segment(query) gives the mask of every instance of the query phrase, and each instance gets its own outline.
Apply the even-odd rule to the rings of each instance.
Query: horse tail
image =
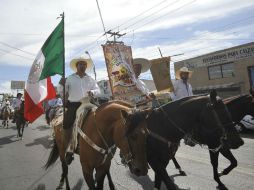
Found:
[[[54,143],[53,147],[51,151],[48,159],[47,162],[44,167],[46,170],[52,165],[55,163],[59,156],[59,152],[57,144],[55,139],[54,138]]]

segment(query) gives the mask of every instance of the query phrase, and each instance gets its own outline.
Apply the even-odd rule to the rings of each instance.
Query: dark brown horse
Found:
[[[83,133],[79,139],[79,150],[81,166],[82,166],[83,174],[88,186],[90,190],[99,189],[103,189],[104,178],[107,175],[109,181],[109,185],[111,190],[115,189],[113,182],[110,175],[110,170],[111,160],[115,152],[115,146],[120,149],[125,161],[128,165],[132,173],[139,175],[147,175],[147,164],[145,150],[145,144],[146,138],[143,127],[127,125],[123,116],[128,116],[127,112],[131,111],[132,106],[125,102],[119,101],[114,101],[103,104],[95,111],[91,111],[83,124],[81,129]],[[64,140],[62,135],[63,131],[62,126],[54,126],[55,136],[55,142],[50,156],[46,164],[46,169],[56,161],[59,156],[62,163],[62,167],[63,171],[59,186],[58,188],[61,188],[66,180],[66,189],[70,189],[68,179],[68,167],[65,158],[65,153],[62,146]],[[96,171],[95,180],[93,177],[93,172]]]
[[[133,113],[132,121],[129,122],[133,125],[143,125],[147,126],[149,134],[147,140],[147,158],[148,162],[154,171],[155,173],[155,188],[160,189],[161,183],[163,181],[168,189],[174,190],[177,189],[175,185],[167,174],[166,167],[169,161],[172,157],[172,152],[176,152],[177,148],[172,148],[172,145],[178,144],[181,139],[186,135],[191,134],[197,137],[196,140],[199,144],[206,144],[211,152],[217,152],[222,147],[225,131],[222,123],[232,126],[234,125],[231,119],[228,111],[224,105],[223,102],[216,99],[216,93],[211,93],[210,98],[207,96],[199,96],[183,98],[183,99],[169,103],[151,111],[144,111]],[[220,118],[219,114],[224,116],[223,122]]]
[[[229,174],[236,166],[237,168],[237,161],[236,159],[230,150],[230,148],[235,149],[244,144],[236,130],[233,126],[229,125],[225,125],[225,128],[227,136],[227,144],[233,145],[228,147],[227,146],[223,147],[218,151],[220,152],[210,152],[211,163],[212,163],[214,174],[214,178],[215,180],[218,184],[218,189],[227,189],[224,184],[220,181],[219,177]],[[245,115],[250,115],[254,117],[254,100],[253,96],[254,94],[251,90],[251,95],[243,95],[231,97],[223,100],[232,117],[232,119],[234,123],[238,123],[242,120]],[[230,165],[221,172],[218,172],[218,161],[219,153],[220,153],[226,158],[230,161]],[[173,157],[172,159],[177,169],[178,168],[180,173],[185,173],[181,168],[174,156]]]
[[[29,125],[28,124],[28,123],[24,117],[24,102],[23,100],[20,106],[20,109],[16,110],[15,115],[16,124],[17,128],[17,137],[21,138],[22,139],[25,126]]]

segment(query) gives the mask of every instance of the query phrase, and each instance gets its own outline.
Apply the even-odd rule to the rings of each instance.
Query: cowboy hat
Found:
[[[91,59],[87,59],[80,57],[81,58],[76,58],[71,60],[70,65],[71,69],[75,72],[77,72],[77,70],[76,66],[78,62],[86,62],[87,64],[87,70],[91,69],[93,65],[93,63]]]
[[[186,72],[184,73],[189,73],[189,79],[192,75],[193,71],[191,71],[186,67],[181,67],[180,69],[176,71],[176,76],[175,74],[176,79],[180,79],[180,73]]]
[[[141,65],[141,73],[143,73],[149,70],[151,66],[150,61],[146,59],[142,58],[136,58],[134,59],[133,60],[133,65],[141,64],[139,65]]]

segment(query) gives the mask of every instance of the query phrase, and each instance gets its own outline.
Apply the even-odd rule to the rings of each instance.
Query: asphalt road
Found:
[[[10,129],[4,129],[0,126],[0,190],[51,190],[56,189],[60,179],[61,171],[61,165],[59,159],[53,167],[46,171],[42,168],[48,157],[52,143],[52,139],[50,138],[51,130],[46,124],[42,116],[37,121],[25,128],[23,140],[18,140],[16,136],[16,129],[12,123]],[[213,181],[212,168],[210,164],[208,151],[204,148],[197,146],[193,148],[182,144],[176,156],[180,164],[188,176],[179,176],[178,171],[174,168],[173,163],[170,163],[167,169],[171,177],[178,186],[180,190],[215,190],[217,184]],[[233,170],[229,175],[221,178],[225,185],[231,190],[250,190],[254,189],[254,133],[244,135],[245,144],[239,150],[232,150],[238,161],[238,167]],[[118,190],[139,190],[143,189],[148,190],[153,190],[154,172],[150,169],[147,177],[136,177],[131,174],[128,169],[121,165],[117,165],[121,162],[117,153],[112,163],[111,172],[115,185]],[[73,190],[88,189],[83,178],[78,156],[75,156],[75,160],[69,168],[69,177],[70,185]],[[219,168],[221,170],[227,166],[229,162],[220,155]],[[104,189],[109,190],[106,179]],[[163,185],[162,190],[166,189]]]

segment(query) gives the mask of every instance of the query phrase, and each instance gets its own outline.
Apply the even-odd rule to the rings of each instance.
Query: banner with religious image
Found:
[[[163,57],[161,58],[150,60],[151,64],[151,69],[150,67],[151,72],[156,88],[158,92],[161,91],[170,91],[170,92],[174,91],[174,90],[171,79],[170,72],[170,57]]]
[[[104,45],[102,45],[108,73],[111,88],[112,94],[114,99],[127,101],[133,104],[142,104],[142,103],[147,101],[147,100],[146,96],[142,94],[141,90],[138,89],[136,85],[136,80],[132,64],[133,59],[132,58],[132,51],[130,46],[127,46],[121,43],[108,43]]]

